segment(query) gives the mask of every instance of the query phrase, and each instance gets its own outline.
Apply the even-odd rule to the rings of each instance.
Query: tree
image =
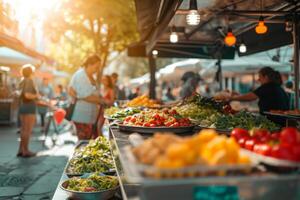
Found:
[[[122,0],[112,0],[64,0],[47,19],[45,26],[46,33],[49,35],[53,43],[49,52],[61,65],[70,71],[74,71],[76,66],[80,66],[83,58],[87,55],[92,53],[96,53],[102,57],[102,69],[106,65],[107,59],[111,52],[116,51],[120,52],[126,48],[131,43],[138,40],[138,34],[136,28],[136,21],[135,8],[133,0],[124,1]]]
[[[3,2],[5,1],[1,0],[0,1],[0,21],[1,25],[0,26],[0,31],[2,32],[6,32],[4,31],[8,30],[15,33],[17,32],[17,22],[11,18],[12,14],[12,10],[9,4]]]

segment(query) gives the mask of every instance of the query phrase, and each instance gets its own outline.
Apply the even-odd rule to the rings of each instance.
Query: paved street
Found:
[[[19,141],[19,135],[15,126],[0,126],[0,200],[8,199],[21,200],[44,200],[51,199],[57,186],[63,170],[69,156],[72,152],[76,139],[71,133],[71,131],[61,130],[61,132],[57,138],[57,145],[54,146],[50,137],[46,141],[46,147],[41,140],[43,138],[39,127],[35,128],[30,145],[30,149],[36,152],[39,152],[37,157],[29,158],[18,158],[16,157]]]

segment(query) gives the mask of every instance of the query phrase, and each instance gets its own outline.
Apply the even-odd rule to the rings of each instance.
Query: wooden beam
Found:
[[[169,22],[171,21],[176,12],[183,0],[174,0],[172,1],[168,1],[171,5],[170,4],[169,9],[167,12],[163,13],[165,15],[162,15],[161,20],[154,28],[148,39],[148,42],[146,46],[146,54],[150,56],[155,45],[159,39],[161,35],[165,32],[168,27]]]

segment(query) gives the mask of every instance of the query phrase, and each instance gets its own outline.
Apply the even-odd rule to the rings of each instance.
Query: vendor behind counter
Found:
[[[262,84],[256,89],[252,92],[243,95],[239,95],[231,96],[229,100],[250,101],[258,99],[258,105],[260,113],[263,114],[268,111],[275,110],[289,110],[289,98],[287,94],[282,87],[282,81],[280,73],[269,67],[265,67],[261,69],[260,68],[259,72],[259,77],[258,81]],[[285,125],[285,120],[277,117],[271,116],[266,116],[271,120],[283,126]]]

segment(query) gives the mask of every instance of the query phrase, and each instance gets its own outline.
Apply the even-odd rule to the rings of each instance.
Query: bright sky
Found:
[[[49,13],[55,6],[60,1],[58,0],[5,0],[3,1],[9,4],[10,4],[15,11],[15,16],[16,18],[21,24],[26,23],[34,16],[35,17],[39,20],[43,21],[45,15]]]

